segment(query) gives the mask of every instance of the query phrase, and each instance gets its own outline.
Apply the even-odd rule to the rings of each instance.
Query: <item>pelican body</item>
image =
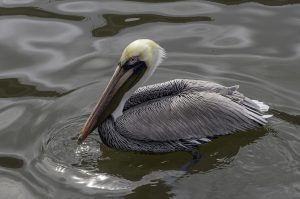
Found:
[[[97,127],[103,143],[110,147],[121,150],[145,152],[150,153],[157,153],[179,151],[190,151],[194,148],[202,144],[209,142],[218,136],[245,131],[263,126],[267,122],[262,112],[267,111],[268,106],[250,99],[246,97],[238,91],[238,86],[226,87],[216,83],[198,80],[177,79],[162,83],[140,87],[153,73],[165,56],[165,50],[153,41],[146,39],[141,39],[133,42],[128,45],[123,52],[120,61],[114,74],[91,114],[81,130],[78,140],[79,144]]]

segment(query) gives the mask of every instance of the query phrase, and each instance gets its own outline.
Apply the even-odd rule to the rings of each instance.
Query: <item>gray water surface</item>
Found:
[[[104,198],[109,197],[132,198],[188,198],[273,199],[300,198],[300,30],[300,0],[238,0],[182,1],[178,0],[150,1],[90,1],[50,0],[46,1],[30,0],[0,0],[0,199],[44,198]],[[274,115],[265,128],[219,138],[208,144],[198,148],[203,158],[186,172],[178,170],[191,158],[190,154],[182,152],[154,155],[117,151],[104,146],[95,131],[81,147],[76,144],[77,134],[110,78],[114,70],[123,49],[129,42],[141,38],[153,39],[166,49],[169,56],[146,84],[158,83],[176,78],[184,78],[210,80],[226,85],[240,85],[240,91],[249,97],[265,102],[271,107],[270,114]]]

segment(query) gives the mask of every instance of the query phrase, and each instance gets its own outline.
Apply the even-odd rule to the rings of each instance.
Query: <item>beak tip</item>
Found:
[[[77,140],[77,144],[80,145],[83,143],[83,140],[81,136],[79,136]]]

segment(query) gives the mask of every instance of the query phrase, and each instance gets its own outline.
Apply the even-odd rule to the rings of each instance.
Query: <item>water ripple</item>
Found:
[[[14,16],[21,15],[33,17],[46,18],[50,18],[68,20],[77,21],[81,21],[85,19],[86,18],[82,16],[70,15],[65,15],[57,13],[46,11],[42,9],[33,7],[11,7],[13,8],[0,7],[0,16],[8,16],[12,15]]]
[[[35,0],[0,0],[0,5],[11,5],[9,6],[14,5],[20,5],[33,3]]]
[[[79,116],[81,117],[76,117],[59,123],[53,126],[53,127],[48,133],[49,138],[46,140],[45,147],[44,151],[46,151],[48,157],[55,158],[54,160],[58,162],[63,162],[68,165],[72,166],[71,165],[79,167],[84,167],[85,162],[91,163],[96,161],[98,157],[99,153],[99,141],[97,135],[93,135],[88,138],[82,145],[77,146],[77,133],[83,125],[87,117],[88,116]]]
[[[72,49],[72,46],[65,46],[69,43],[76,45],[76,42],[82,42],[75,39],[82,35],[82,30],[76,26],[67,23],[51,21],[44,21],[25,19],[6,19],[4,20],[0,20],[0,38],[2,41],[0,45],[4,47],[0,49],[1,65],[2,77],[5,73],[7,75],[12,73],[16,76],[27,76],[31,81],[46,85],[51,85],[51,83],[46,79],[49,78],[47,71],[60,70],[61,68],[61,63],[69,56],[75,57],[81,52],[72,50],[68,51],[67,49]],[[12,56],[18,56],[18,59],[11,59]],[[66,53],[62,53],[63,49],[67,51]],[[6,60],[5,57],[11,58]],[[53,85],[52,88],[57,86]]]
[[[225,0],[210,0],[208,1],[215,2],[227,5],[243,4],[244,3],[254,2],[265,5],[274,6],[279,6],[286,5],[297,4],[300,2],[297,0],[229,0],[231,1]]]
[[[218,7],[213,5],[200,2],[185,2],[181,1],[170,3],[161,3],[157,4],[132,2],[128,1],[127,2],[119,1],[103,1],[99,2],[93,1],[78,1],[72,2],[62,3],[58,5],[58,9],[65,12],[95,12],[95,11],[103,13],[112,13],[119,12],[121,10],[123,14],[127,13],[128,14],[143,12],[144,13],[157,13],[170,16],[187,16],[187,10],[189,15],[190,16],[202,14],[212,13],[220,11]]]
[[[0,187],[1,197],[4,199],[14,198],[15,199],[31,198],[34,199],[38,197],[33,196],[28,189],[28,187],[23,184],[25,183],[19,180],[21,179],[12,179],[12,177],[7,177],[1,176],[0,179]]]
[[[22,168],[24,164],[24,161],[21,159],[16,157],[6,156],[1,156],[0,154],[0,167],[3,167],[13,169]]]
[[[208,198],[299,198],[300,154],[299,118],[300,112],[299,67],[300,60],[299,13],[299,0],[219,0],[203,1],[151,0],[113,1],[53,0],[47,1],[25,0],[0,0],[0,174],[0,198],[92,198],[117,197],[140,198],[151,196],[155,198]],[[271,108],[270,113],[274,115],[266,127],[255,131],[221,137],[213,142],[198,148],[203,158],[186,172],[177,171],[191,159],[190,154],[180,152],[176,153],[151,155],[113,150],[102,144],[96,131],[81,147],[76,144],[76,137],[81,126],[108,82],[113,72],[124,47],[132,41],[140,38],[149,38],[156,41],[167,50],[168,57],[146,84],[152,84],[178,78],[200,79],[212,81],[229,86],[239,84],[241,92],[247,96],[267,103]]]
[[[6,79],[0,79],[0,86],[1,84],[0,93],[0,98],[4,98],[21,97],[29,96],[40,97],[56,97],[61,96],[61,93],[54,91],[39,90],[35,85],[22,84],[18,78],[8,78]]]
[[[17,121],[23,114],[25,110],[25,108],[21,106],[15,106],[13,107],[6,107],[6,108],[1,110],[0,117],[0,129],[2,130],[6,128]]]
[[[182,17],[171,17],[158,15],[148,14],[141,14],[127,15],[105,14],[103,16],[107,22],[105,26],[93,29],[92,32],[93,36],[100,37],[104,37],[116,35],[117,33],[123,29],[143,24],[156,22],[177,23],[185,23],[199,21],[209,21],[213,20],[209,17],[204,16]]]

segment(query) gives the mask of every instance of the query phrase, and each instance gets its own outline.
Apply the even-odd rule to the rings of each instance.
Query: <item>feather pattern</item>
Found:
[[[211,82],[196,80],[177,79],[166,82],[143,87],[139,88],[127,101],[125,105],[123,115],[119,117],[115,121],[110,117],[99,126],[99,134],[104,143],[111,147],[124,150],[129,150],[147,152],[155,152],[188,151],[199,145],[209,142],[214,137],[247,130],[259,127],[264,125],[268,122],[263,118],[263,115],[256,103],[237,91],[238,86],[227,87]]]

